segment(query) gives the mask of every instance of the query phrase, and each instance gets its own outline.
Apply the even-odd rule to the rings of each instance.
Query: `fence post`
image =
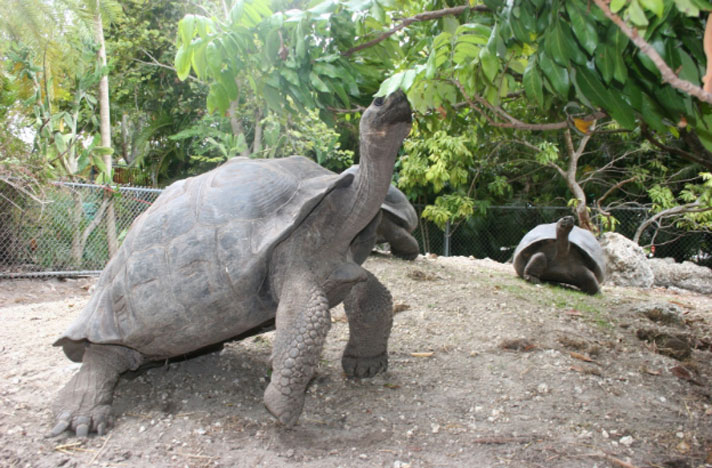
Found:
[[[450,256],[450,223],[449,219],[446,223],[444,234],[444,243],[443,256],[448,257]]]

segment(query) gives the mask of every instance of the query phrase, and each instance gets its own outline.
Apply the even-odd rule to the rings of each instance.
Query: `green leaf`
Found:
[[[565,67],[569,64],[570,57],[568,52],[568,48],[566,44],[566,39],[562,32],[560,21],[555,21],[545,38],[545,48],[548,55],[552,58],[560,65]]]
[[[178,28],[178,34],[182,41],[182,44],[186,46],[190,46],[194,32],[195,22],[195,16],[190,14],[179,21]]]
[[[677,9],[686,15],[692,17],[698,17],[700,11],[699,9],[692,0],[674,0],[676,5]]]
[[[625,55],[625,49],[629,42],[629,38],[623,34],[615,24],[611,24],[608,30],[609,34],[608,37],[609,39],[607,47],[612,47],[613,49],[611,53],[614,59],[614,70],[613,77],[619,82],[623,84],[626,82],[628,74],[628,69],[623,58]]]
[[[579,47],[578,42],[575,40],[570,28],[563,22],[559,22],[561,32],[564,38],[564,45],[566,48],[568,56],[570,57],[572,61],[580,65],[584,65],[587,61],[587,57],[584,53]]]
[[[577,39],[584,49],[592,56],[598,44],[598,37],[596,27],[580,9],[578,3],[569,0],[566,4],[566,8],[570,18],[573,31]]]
[[[646,27],[649,23],[644,11],[643,10],[637,0],[632,0],[627,10],[630,19],[633,24],[639,27]]]
[[[229,70],[223,70],[219,76],[219,80],[225,89],[229,100],[232,101],[236,100],[238,96],[238,90],[237,85],[235,81],[235,74]]]
[[[221,114],[225,113],[229,107],[230,103],[226,90],[220,83],[213,83],[210,88],[207,98],[207,105],[209,113],[217,111]]]
[[[187,51],[186,47],[183,46],[178,49],[176,53],[175,61],[174,61],[178,77],[182,81],[184,81],[190,73],[191,61],[191,56],[192,54]]]
[[[488,42],[493,29],[485,25],[473,23],[468,23],[460,26],[456,29],[455,34],[457,37],[457,41],[465,40],[480,45],[486,45]],[[442,37],[438,46],[438,41],[435,41],[434,46],[437,47],[446,41],[449,41],[452,36],[452,33],[441,33],[438,37]]]
[[[593,72],[585,68],[578,68],[575,72],[574,77],[577,87],[581,93],[593,103],[605,109],[623,128],[630,129],[634,128],[635,124],[635,120],[632,108],[621,98],[617,92],[609,92],[608,88],[605,86]]]
[[[273,87],[269,85],[265,85],[262,90],[262,94],[266,101],[268,105],[273,111],[278,112],[282,112],[282,107],[283,101],[279,91]]]
[[[611,0],[609,8],[614,13],[616,13],[626,4],[627,0]]]
[[[543,90],[543,83],[537,67],[535,58],[533,55],[524,72],[523,79],[524,88],[526,93],[529,98],[537,103],[542,108],[544,103]]]
[[[318,91],[326,93],[330,92],[329,87],[321,79],[316,73],[310,72],[309,76],[310,82],[314,88]]]
[[[499,70],[499,62],[496,56],[490,52],[489,48],[483,48],[480,52],[479,56],[484,74],[489,81],[493,83],[496,76]]]
[[[530,41],[530,35],[529,30],[525,29],[523,22],[516,18],[510,17],[510,25],[513,34],[515,38],[521,42],[526,43]]]
[[[609,84],[614,75],[616,64],[615,53],[615,49],[608,44],[603,44],[602,47],[599,47],[595,54],[595,60],[596,66],[606,84]]]
[[[54,143],[56,148],[59,153],[64,153],[67,149],[67,141],[69,138],[65,139],[65,135],[61,133],[57,132],[54,136]]]
[[[679,53],[681,64],[681,70],[679,76],[681,79],[689,81],[693,83],[698,83],[700,78],[698,67],[692,59],[681,47],[678,51]]]
[[[114,149],[110,147],[98,146],[96,146],[92,148],[92,152],[95,154],[99,156],[109,156],[114,154]]]
[[[445,16],[443,19],[443,30],[452,33],[456,33],[454,32],[458,29],[459,23],[459,22],[456,17],[452,16]]]
[[[382,83],[378,91],[375,95],[375,97],[387,96],[396,91],[400,88],[404,78],[405,74],[404,72],[400,72],[393,75],[384,81]]]
[[[539,66],[544,73],[554,90],[560,97],[565,98],[567,97],[570,86],[570,81],[568,71],[566,68],[558,66],[547,54],[540,54],[538,60]]]
[[[467,42],[458,42],[455,46],[454,52],[452,57],[455,64],[460,65],[464,65],[469,64],[472,60],[480,55],[481,48]]]
[[[206,77],[207,66],[206,49],[209,42],[205,41],[200,41],[197,46],[192,47],[193,51],[191,58],[191,63],[194,70],[197,76],[202,79]]]
[[[662,17],[664,9],[664,5],[663,0],[640,0],[644,8],[652,12],[658,16],[658,17]]]

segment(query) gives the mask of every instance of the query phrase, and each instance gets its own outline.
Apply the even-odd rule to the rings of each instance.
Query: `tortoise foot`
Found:
[[[357,357],[344,355],[342,358],[342,366],[347,377],[358,378],[367,378],[372,377],[379,373],[386,371],[388,367],[388,357],[386,352],[377,356],[371,357]]]
[[[270,382],[264,394],[264,404],[268,411],[282,424],[287,427],[291,427],[295,425],[302,411],[305,399],[304,392],[292,392],[285,394],[286,389],[279,390],[276,385]]]
[[[56,417],[55,425],[48,437],[57,436],[68,429],[72,431],[79,437],[87,437],[92,431],[101,435],[105,434],[111,422],[110,414],[114,388],[119,378],[120,374],[128,370],[134,370],[143,362],[140,354],[128,348],[117,346],[92,344],[85,350],[81,368],[60,392],[54,406]]]
[[[83,438],[87,437],[92,431],[100,435],[105,435],[110,424],[110,405],[98,405],[88,409],[82,408],[76,408],[72,410],[64,410],[59,412],[56,419],[56,423],[48,437],[56,437],[68,429],[74,432],[77,437]]]

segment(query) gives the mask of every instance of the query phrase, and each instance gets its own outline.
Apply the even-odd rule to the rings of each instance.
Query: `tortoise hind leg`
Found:
[[[349,340],[342,357],[342,367],[348,377],[371,377],[386,370],[388,366],[387,343],[393,322],[392,305],[392,299],[389,292],[374,275],[367,271],[367,281],[354,286],[344,302],[344,306],[349,322]]]
[[[598,293],[600,289],[599,283],[595,275],[592,271],[584,267],[582,267],[576,271],[574,276],[576,280],[575,285],[582,291],[587,294],[594,295]]]
[[[539,252],[531,256],[524,269],[522,277],[527,281],[536,284],[542,283],[542,277],[547,267],[548,262],[545,253]]]
[[[52,437],[59,435],[68,428],[75,432],[78,437],[86,437],[89,432],[96,432],[103,435],[106,431],[110,422],[110,412],[114,389],[121,373],[138,368],[143,359],[141,354],[129,348],[119,346],[90,344],[85,350],[80,369],[60,392],[55,404],[56,424],[51,433]]]

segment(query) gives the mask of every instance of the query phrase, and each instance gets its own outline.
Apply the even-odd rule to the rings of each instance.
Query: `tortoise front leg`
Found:
[[[542,277],[547,267],[548,262],[545,253],[540,252],[531,256],[524,269],[522,277],[527,281],[536,284],[542,283]]]
[[[114,389],[121,373],[138,368],[143,359],[141,354],[129,348],[121,346],[89,344],[84,353],[80,369],[60,392],[55,404],[56,424],[49,436],[55,437],[69,428],[80,437],[86,437],[89,432],[96,432],[101,435],[105,433],[110,423],[110,412]]]
[[[390,245],[390,250],[393,255],[406,260],[413,260],[419,255],[419,246],[417,241],[410,233],[407,229],[397,224],[387,216],[383,216],[378,228],[378,234],[380,239],[385,239]]]
[[[267,409],[284,425],[291,426],[296,423],[303,408],[306,386],[314,374],[330,325],[330,316],[327,296],[319,287],[305,278],[292,278],[292,281],[286,281],[276,315],[276,333],[272,356],[272,377],[264,395],[264,402]]]
[[[370,272],[366,271],[367,275],[367,281],[355,285],[343,303],[348,318],[350,335],[349,340],[342,357],[342,366],[347,376],[360,378],[373,376],[378,373],[386,370],[388,365],[387,344],[393,321],[393,309],[391,295],[385,286]]]

